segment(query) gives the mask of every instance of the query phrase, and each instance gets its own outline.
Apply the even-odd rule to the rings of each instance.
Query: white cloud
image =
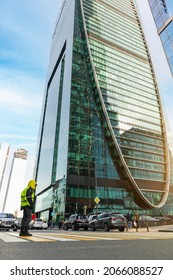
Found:
[[[22,95],[19,91],[17,92],[16,93],[17,89],[16,89],[12,91],[9,89],[3,89],[3,87],[0,91],[0,101],[1,105],[0,106],[9,106],[10,110],[16,110],[20,113],[22,111],[18,109],[20,108],[24,110],[27,108],[31,108],[32,109],[36,107],[35,100],[34,101],[31,99],[25,99],[25,94]]]
[[[5,110],[9,111],[14,112],[16,111],[19,115],[23,114],[27,114],[33,111],[37,112],[37,114],[40,114],[42,103],[44,91],[44,84],[43,80],[39,77],[33,77],[32,74],[19,71],[12,71],[8,69],[4,71],[0,71],[0,85],[1,83],[0,92],[0,106],[1,110]]]

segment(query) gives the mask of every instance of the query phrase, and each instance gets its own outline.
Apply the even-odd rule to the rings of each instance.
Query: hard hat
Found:
[[[34,189],[36,188],[37,184],[38,183],[34,180],[30,180],[28,184],[28,187],[30,187]]]

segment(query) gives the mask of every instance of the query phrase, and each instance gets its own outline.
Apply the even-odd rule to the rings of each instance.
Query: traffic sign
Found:
[[[97,205],[100,201],[101,200],[97,197],[96,196],[94,200]]]

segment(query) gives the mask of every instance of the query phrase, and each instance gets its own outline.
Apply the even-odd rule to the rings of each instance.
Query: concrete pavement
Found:
[[[148,231],[153,232],[173,232],[173,224],[169,225],[155,226],[141,227],[140,229],[140,226],[137,230],[136,228],[129,229],[129,231],[135,232],[139,231],[137,232],[144,232]]]

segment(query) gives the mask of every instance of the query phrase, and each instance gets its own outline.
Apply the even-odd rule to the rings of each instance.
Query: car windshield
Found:
[[[36,219],[36,222],[42,222],[42,219]]]
[[[121,217],[122,219],[123,215],[121,214],[113,214],[110,216],[114,217],[118,218],[116,217]]]
[[[14,218],[14,215],[13,214],[5,213],[0,213],[0,218]]]
[[[89,216],[88,220],[90,221],[96,219],[97,217],[97,215],[92,215],[94,216]]]

